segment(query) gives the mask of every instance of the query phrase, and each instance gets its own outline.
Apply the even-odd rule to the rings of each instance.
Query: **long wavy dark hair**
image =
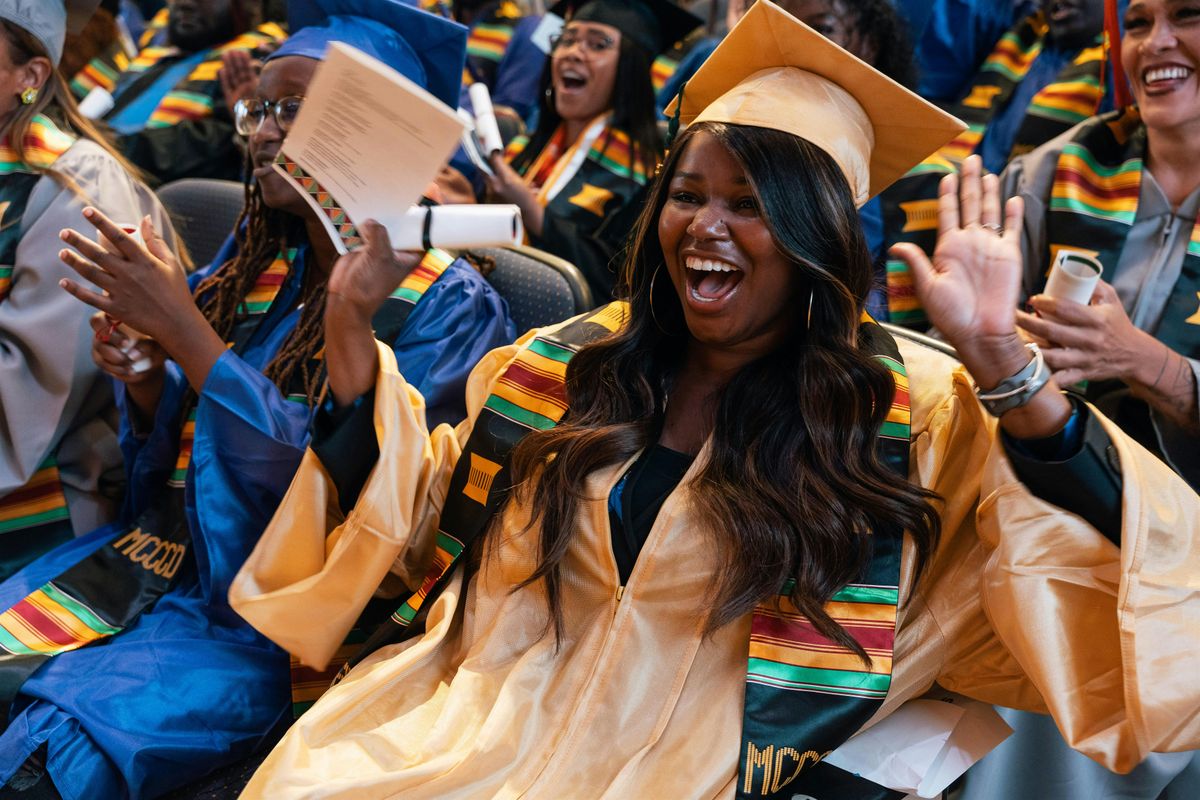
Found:
[[[652,57],[645,49],[625,36],[621,37],[611,107],[610,127],[624,132],[630,137],[631,145],[629,168],[633,171],[634,165],[641,162],[646,173],[652,172],[663,151],[657,125],[657,113],[651,76]],[[512,167],[522,175],[551,139],[562,120],[556,109],[552,91],[552,57],[546,61],[539,85],[539,112],[537,126],[525,148],[513,160]]]
[[[799,326],[779,349],[743,368],[724,388],[717,403],[710,458],[694,480],[690,497],[703,530],[716,542],[721,561],[710,600],[709,632],[776,596],[789,577],[796,581],[790,599],[821,633],[869,660],[865,652],[823,609],[835,590],[860,578],[872,552],[872,529],[906,530],[915,546],[918,571],[928,561],[941,529],[931,493],[900,479],[876,458],[876,437],[888,412],[895,386],[888,368],[858,347],[859,316],[872,278],[871,262],[847,182],[831,158],[811,143],[789,134],[756,127],[701,122],[682,133],[650,193],[624,269],[622,289],[630,304],[630,321],[620,332],[582,349],[570,363],[565,377],[570,410],[563,425],[528,435],[515,449],[512,460],[516,496],[529,501],[540,529],[540,562],[526,584],[544,580],[555,635],[562,634],[562,562],[570,546],[587,476],[599,469],[621,463],[657,440],[671,384],[690,341],[680,301],[669,281],[653,281],[664,262],[656,227],[679,156],[700,133],[716,138],[743,166],[777,247],[786,254],[812,293],[811,326]]]

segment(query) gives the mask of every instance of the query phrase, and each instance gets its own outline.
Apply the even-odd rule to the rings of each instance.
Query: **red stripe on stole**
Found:
[[[897,385],[895,389],[892,405],[894,407],[898,406],[904,409],[910,409],[911,405],[910,394],[908,390],[904,389]]]
[[[62,646],[77,643],[78,639],[69,632],[63,629],[57,622],[31,603],[26,597],[10,609],[15,615],[20,617],[27,625],[37,631],[42,637],[56,645]]]
[[[56,494],[61,491],[61,482],[57,478],[35,486],[26,486],[8,494],[0,502],[3,506],[10,507],[23,503],[36,501]]]
[[[751,639],[759,641],[767,641],[783,645],[794,645],[803,647],[832,648],[840,652],[849,652],[818,632],[807,620],[801,621],[797,618],[786,618],[760,613],[753,616]],[[837,620],[855,640],[868,651],[891,652],[894,641],[894,626],[881,623],[868,626],[842,620]]]
[[[1122,187],[1110,188],[1101,182],[1094,181],[1086,175],[1073,169],[1061,167],[1055,173],[1055,183],[1065,183],[1082,188],[1089,193],[1105,199],[1138,199],[1140,188],[1137,184]]]
[[[417,265],[410,273],[408,278],[414,278],[427,281],[431,284],[438,279],[439,274],[427,266],[422,262]]]
[[[567,404],[565,385],[561,379],[535,371],[520,362],[516,361],[511,364],[501,379],[506,382],[516,386],[523,390],[537,395],[565,408]]]
[[[478,29],[471,32],[470,40],[480,41],[502,45],[508,44],[512,36],[499,31],[486,31]]]

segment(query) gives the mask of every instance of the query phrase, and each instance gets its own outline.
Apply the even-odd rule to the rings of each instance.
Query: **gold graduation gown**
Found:
[[[688,482],[706,458],[705,450],[660,512],[627,585],[621,588],[611,546],[606,498],[627,464],[592,474],[564,568],[564,635],[559,644],[544,634],[547,616],[541,585],[512,591],[535,567],[538,541],[523,503],[511,503],[492,531],[482,564],[465,584],[461,570],[431,608],[425,636],[375,652],[301,717],[259,770],[242,796],[249,798],[732,798],[735,791],[750,617],[705,636],[703,613],[718,565],[713,548],[691,516]],[[911,548],[905,547],[893,682],[876,721],[934,683],[988,702],[1053,713],[1072,745],[1115,770],[1129,770],[1152,750],[1178,750],[1199,746],[1200,574],[1200,501],[1173,473],[1106,421],[1124,472],[1122,549],[1078,518],[1032,496],[1010,471],[993,421],[975,401],[967,375],[945,355],[901,341],[912,386],[912,479],[945,497],[942,542],[920,582],[914,581]],[[530,335],[482,360],[468,384],[468,421],[426,431],[420,396],[398,375],[391,351],[381,347],[375,418],[381,456],[354,509],[343,519],[331,481],[310,450],[273,522],[233,585],[230,602],[252,624],[312,665],[324,664],[380,583],[416,587],[432,558],[435,526],[454,464],[491,384]]]

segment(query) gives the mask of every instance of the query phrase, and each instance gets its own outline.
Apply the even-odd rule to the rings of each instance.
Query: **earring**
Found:
[[[547,101],[553,101],[553,86],[548,86],[545,90],[544,94]]]
[[[20,93],[20,98],[23,105],[31,105],[38,99],[38,90],[33,87],[28,87]]]
[[[807,313],[806,322],[806,331],[811,329],[811,324],[813,304],[814,290],[810,287],[810,296]]]

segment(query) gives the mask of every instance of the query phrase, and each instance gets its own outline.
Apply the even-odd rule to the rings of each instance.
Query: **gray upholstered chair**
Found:
[[[487,279],[506,300],[519,335],[533,328],[555,323],[592,309],[595,304],[586,281],[578,269],[567,261],[535,248],[522,246],[509,248],[472,248],[471,252],[494,260],[495,268]]]
[[[157,190],[157,195],[169,214],[180,236],[187,247],[195,266],[199,268],[209,264],[233,229],[244,205],[244,187],[239,182],[204,179],[181,179],[164,185]]]

